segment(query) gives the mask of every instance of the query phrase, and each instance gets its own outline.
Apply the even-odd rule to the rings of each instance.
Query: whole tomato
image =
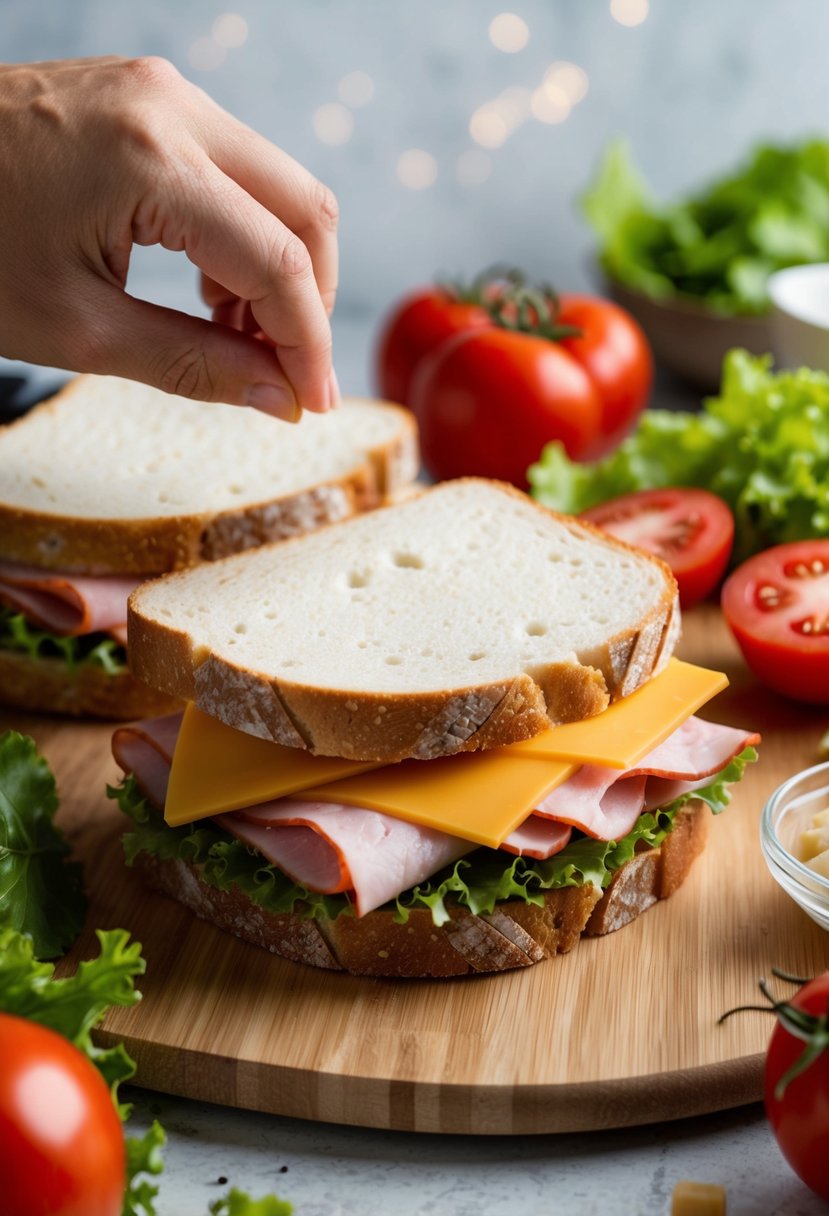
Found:
[[[777,1008],[778,1018],[767,1052],[765,1067],[765,1104],[768,1117],[779,1146],[785,1158],[804,1183],[825,1200],[829,1200],[829,1049],[829,971],[804,985],[791,1001]]]
[[[491,326],[493,322],[483,303],[468,299],[462,292],[440,287],[427,287],[408,295],[395,307],[386,320],[380,334],[375,355],[376,377],[379,394],[386,400],[410,405],[410,392],[414,371],[423,358],[458,333]]]
[[[603,411],[601,397],[584,369],[557,343],[530,334],[494,327],[458,335],[421,363],[414,380],[410,404],[418,422],[422,455],[428,471],[437,479],[474,475],[502,479],[525,489],[527,468],[537,459],[546,442],[559,439],[571,457],[579,460],[597,444],[601,431]]]
[[[446,300],[442,302],[441,322],[445,336],[441,341],[436,323],[419,322],[415,311],[401,314],[417,332],[410,336],[406,351],[406,400],[418,418],[424,462],[436,479],[469,475],[493,476],[526,488],[526,468],[537,460],[546,442],[559,439],[573,460],[596,460],[617,446],[646,405],[652,381],[652,359],[646,339],[636,323],[621,307],[602,299],[576,295],[557,297],[549,288],[533,289],[516,273],[501,279],[478,278],[472,295],[478,302],[470,318],[455,312],[450,320]],[[394,337],[397,365],[403,367],[401,326],[394,317],[383,338]]]
[[[560,338],[560,344],[586,371],[602,402],[602,420],[598,440],[581,458],[594,461],[614,450],[630,431],[649,398],[653,379],[653,361],[649,345],[639,325],[624,309],[607,300],[579,295],[561,295],[556,319],[559,326],[580,329],[580,336]]]
[[[122,1127],[109,1090],[100,1073],[74,1045],[50,1029],[20,1018],[0,1013],[0,1205],[4,1216],[120,1216],[125,1186],[126,1160]]]

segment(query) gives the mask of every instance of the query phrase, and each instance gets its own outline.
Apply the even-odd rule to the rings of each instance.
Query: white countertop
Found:
[[[256,1197],[272,1192],[294,1204],[296,1216],[571,1216],[669,1216],[674,1183],[682,1179],[718,1183],[727,1189],[729,1216],[823,1216],[827,1206],[800,1183],[781,1157],[759,1105],[673,1123],[603,1133],[509,1137],[440,1136],[343,1127],[239,1111],[131,1089],[124,1094],[136,1103],[132,1124],[140,1132],[157,1116],[168,1131],[167,1168],[161,1179],[159,1216],[205,1216],[208,1203],[235,1185]]]

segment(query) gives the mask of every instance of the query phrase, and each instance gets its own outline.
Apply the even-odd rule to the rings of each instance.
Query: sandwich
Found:
[[[400,503],[308,535],[149,582],[129,598],[130,652],[134,670],[149,684],[188,703],[184,713],[122,727],[113,736],[113,752],[126,778],[111,794],[131,821],[124,838],[126,855],[154,887],[219,927],[297,962],[373,976],[443,976],[521,968],[572,948],[582,936],[616,930],[681,885],[705,839],[708,810],[721,811],[759,737],[704,721],[694,712],[726,684],[726,678],[672,657],[680,629],[676,585],[666,564],[577,520],[556,514],[500,483],[467,479],[438,485]]]
[[[193,403],[134,382],[107,377],[79,376],[51,400],[0,431],[0,701],[23,708],[126,719],[169,711],[176,704],[168,694],[146,686],[128,671],[126,651],[127,596],[146,578],[299,534],[379,505],[416,476],[418,463],[416,428],[407,410],[373,401],[348,400],[330,416],[307,415],[293,427],[252,411],[224,404]]]

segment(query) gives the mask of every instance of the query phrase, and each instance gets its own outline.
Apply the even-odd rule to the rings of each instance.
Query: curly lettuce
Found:
[[[742,350],[733,350],[725,358],[720,394],[705,401],[700,413],[648,409],[635,430],[612,455],[595,464],[578,464],[568,459],[560,444],[549,444],[528,474],[533,496],[546,505],[574,515],[595,504],[640,489],[686,486],[704,488],[722,497],[735,516],[735,563],[771,545],[829,534],[829,374],[808,370],[772,372],[770,356],[754,357]]]
[[[63,660],[71,670],[87,665],[100,667],[106,674],[117,675],[128,671],[125,648],[109,636],[100,632],[73,637],[60,636],[38,629],[28,621],[22,613],[17,613],[6,607],[0,607],[0,648],[25,655],[34,660],[55,658]]]
[[[599,237],[601,265],[611,279],[655,298],[685,297],[725,314],[763,313],[768,309],[767,278],[776,270],[799,263],[829,261],[829,142],[812,140],[794,147],[760,146],[737,171],[675,205],[658,206],[652,201],[646,184],[634,166],[627,143],[618,139],[609,146],[595,178],[582,200],[584,213]]]
[[[448,904],[455,903],[477,914],[491,912],[498,901],[512,899],[543,905],[545,891],[590,883],[605,889],[619,867],[631,858],[639,846],[656,847],[670,831],[677,813],[692,797],[704,800],[715,814],[723,810],[730,800],[729,786],[741,778],[746,764],[756,759],[756,750],[748,747],[702,789],[682,796],[666,807],[641,816],[631,833],[618,841],[598,841],[580,835],[546,862],[515,856],[482,847],[399,897],[393,906],[397,920],[405,922],[414,908],[428,908],[436,925],[441,926],[449,917]],[[353,906],[345,895],[322,896],[308,891],[262,860],[262,856],[213,825],[171,828],[143,796],[132,776],[118,787],[107,790],[134,825],[123,839],[128,864],[142,851],[164,859],[179,859],[202,866],[202,878],[217,889],[241,888],[257,905],[272,913],[294,912],[306,916],[324,916],[331,919],[344,914],[353,915]]]

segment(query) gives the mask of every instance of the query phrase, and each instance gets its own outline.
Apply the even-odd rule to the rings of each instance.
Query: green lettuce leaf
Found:
[[[637,489],[683,486],[701,487],[721,496],[734,513],[736,529],[734,563],[770,545],[829,534],[829,374],[807,370],[772,372],[770,356],[755,357],[736,349],[725,357],[720,395],[706,400],[700,413],[646,410],[636,429],[611,456],[593,465],[571,462],[559,444],[549,444],[528,474],[534,498],[569,514]]]
[[[0,648],[27,655],[31,659],[60,658],[72,669],[86,665],[97,666],[112,676],[128,671],[126,652],[123,646],[107,635],[100,632],[73,637],[63,637],[38,629],[26,620],[25,615],[0,606]]]
[[[180,859],[203,867],[202,874],[205,881],[216,888],[226,890],[232,886],[238,887],[256,904],[274,914],[296,912],[332,919],[343,913],[354,914],[350,902],[342,895],[320,895],[294,883],[278,869],[265,863],[260,855],[208,820],[178,828],[169,827],[140,791],[134,778],[130,775],[117,787],[107,787],[107,794],[132,821],[134,827],[121,838],[127,863],[131,865],[139,852],[151,853],[163,860]]]
[[[164,1172],[163,1149],[166,1143],[166,1134],[158,1121],[155,1119],[143,1137],[130,1137],[126,1138],[127,1158],[127,1185],[122,1212],[122,1216],[158,1216],[155,1201],[160,1188],[150,1180]]]
[[[401,896],[393,906],[398,920],[405,922],[414,908],[429,908],[436,926],[449,919],[448,903],[459,904],[477,914],[491,912],[498,901],[513,898],[542,905],[545,890],[591,883],[602,888],[608,885],[615,870],[632,857],[640,841],[653,848],[665,838],[679,809],[693,797],[704,800],[716,814],[729,803],[729,786],[741,778],[746,764],[757,758],[754,749],[748,747],[704,788],[684,795],[665,808],[641,816],[632,832],[616,843],[578,837],[546,862],[511,856],[497,850],[481,848]],[[132,777],[108,792],[135,824],[124,840],[127,857],[131,860],[142,850],[165,859],[176,858],[202,865],[204,879],[221,890],[236,885],[269,912],[293,911],[305,916],[354,914],[346,895],[318,896],[293,883],[272,866],[264,865],[261,856],[216,827],[171,828],[143,797]]]
[[[594,180],[582,199],[583,211],[600,239],[600,260],[609,278],[657,298],[685,295],[723,313],[759,313],[768,309],[767,278],[777,269],[804,262],[825,261],[829,256],[829,142],[813,140],[793,147],[759,146],[735,172],[675,204],[662,206],[652,203],[645,183],[634,167],[628,145],[617,139],[607,149]]]
[[[210,1203],[209,1208],[210,1216],[291,1216],[294,1210],[293,1205],[274,1196],[268,1196],[258,1200],[251,1199],[247,1194],[233,1187],[228,1195]]]
[[[58,957],[71,945],[82,927],[86,907],[80,864],[66,860],[69,848],[53,821],[58,804],[54,779],[47,763],[38,753],[33,739],[10,730],[0,736],[0,927],[9,927],[32,936],[36,956],[40,958]]]

